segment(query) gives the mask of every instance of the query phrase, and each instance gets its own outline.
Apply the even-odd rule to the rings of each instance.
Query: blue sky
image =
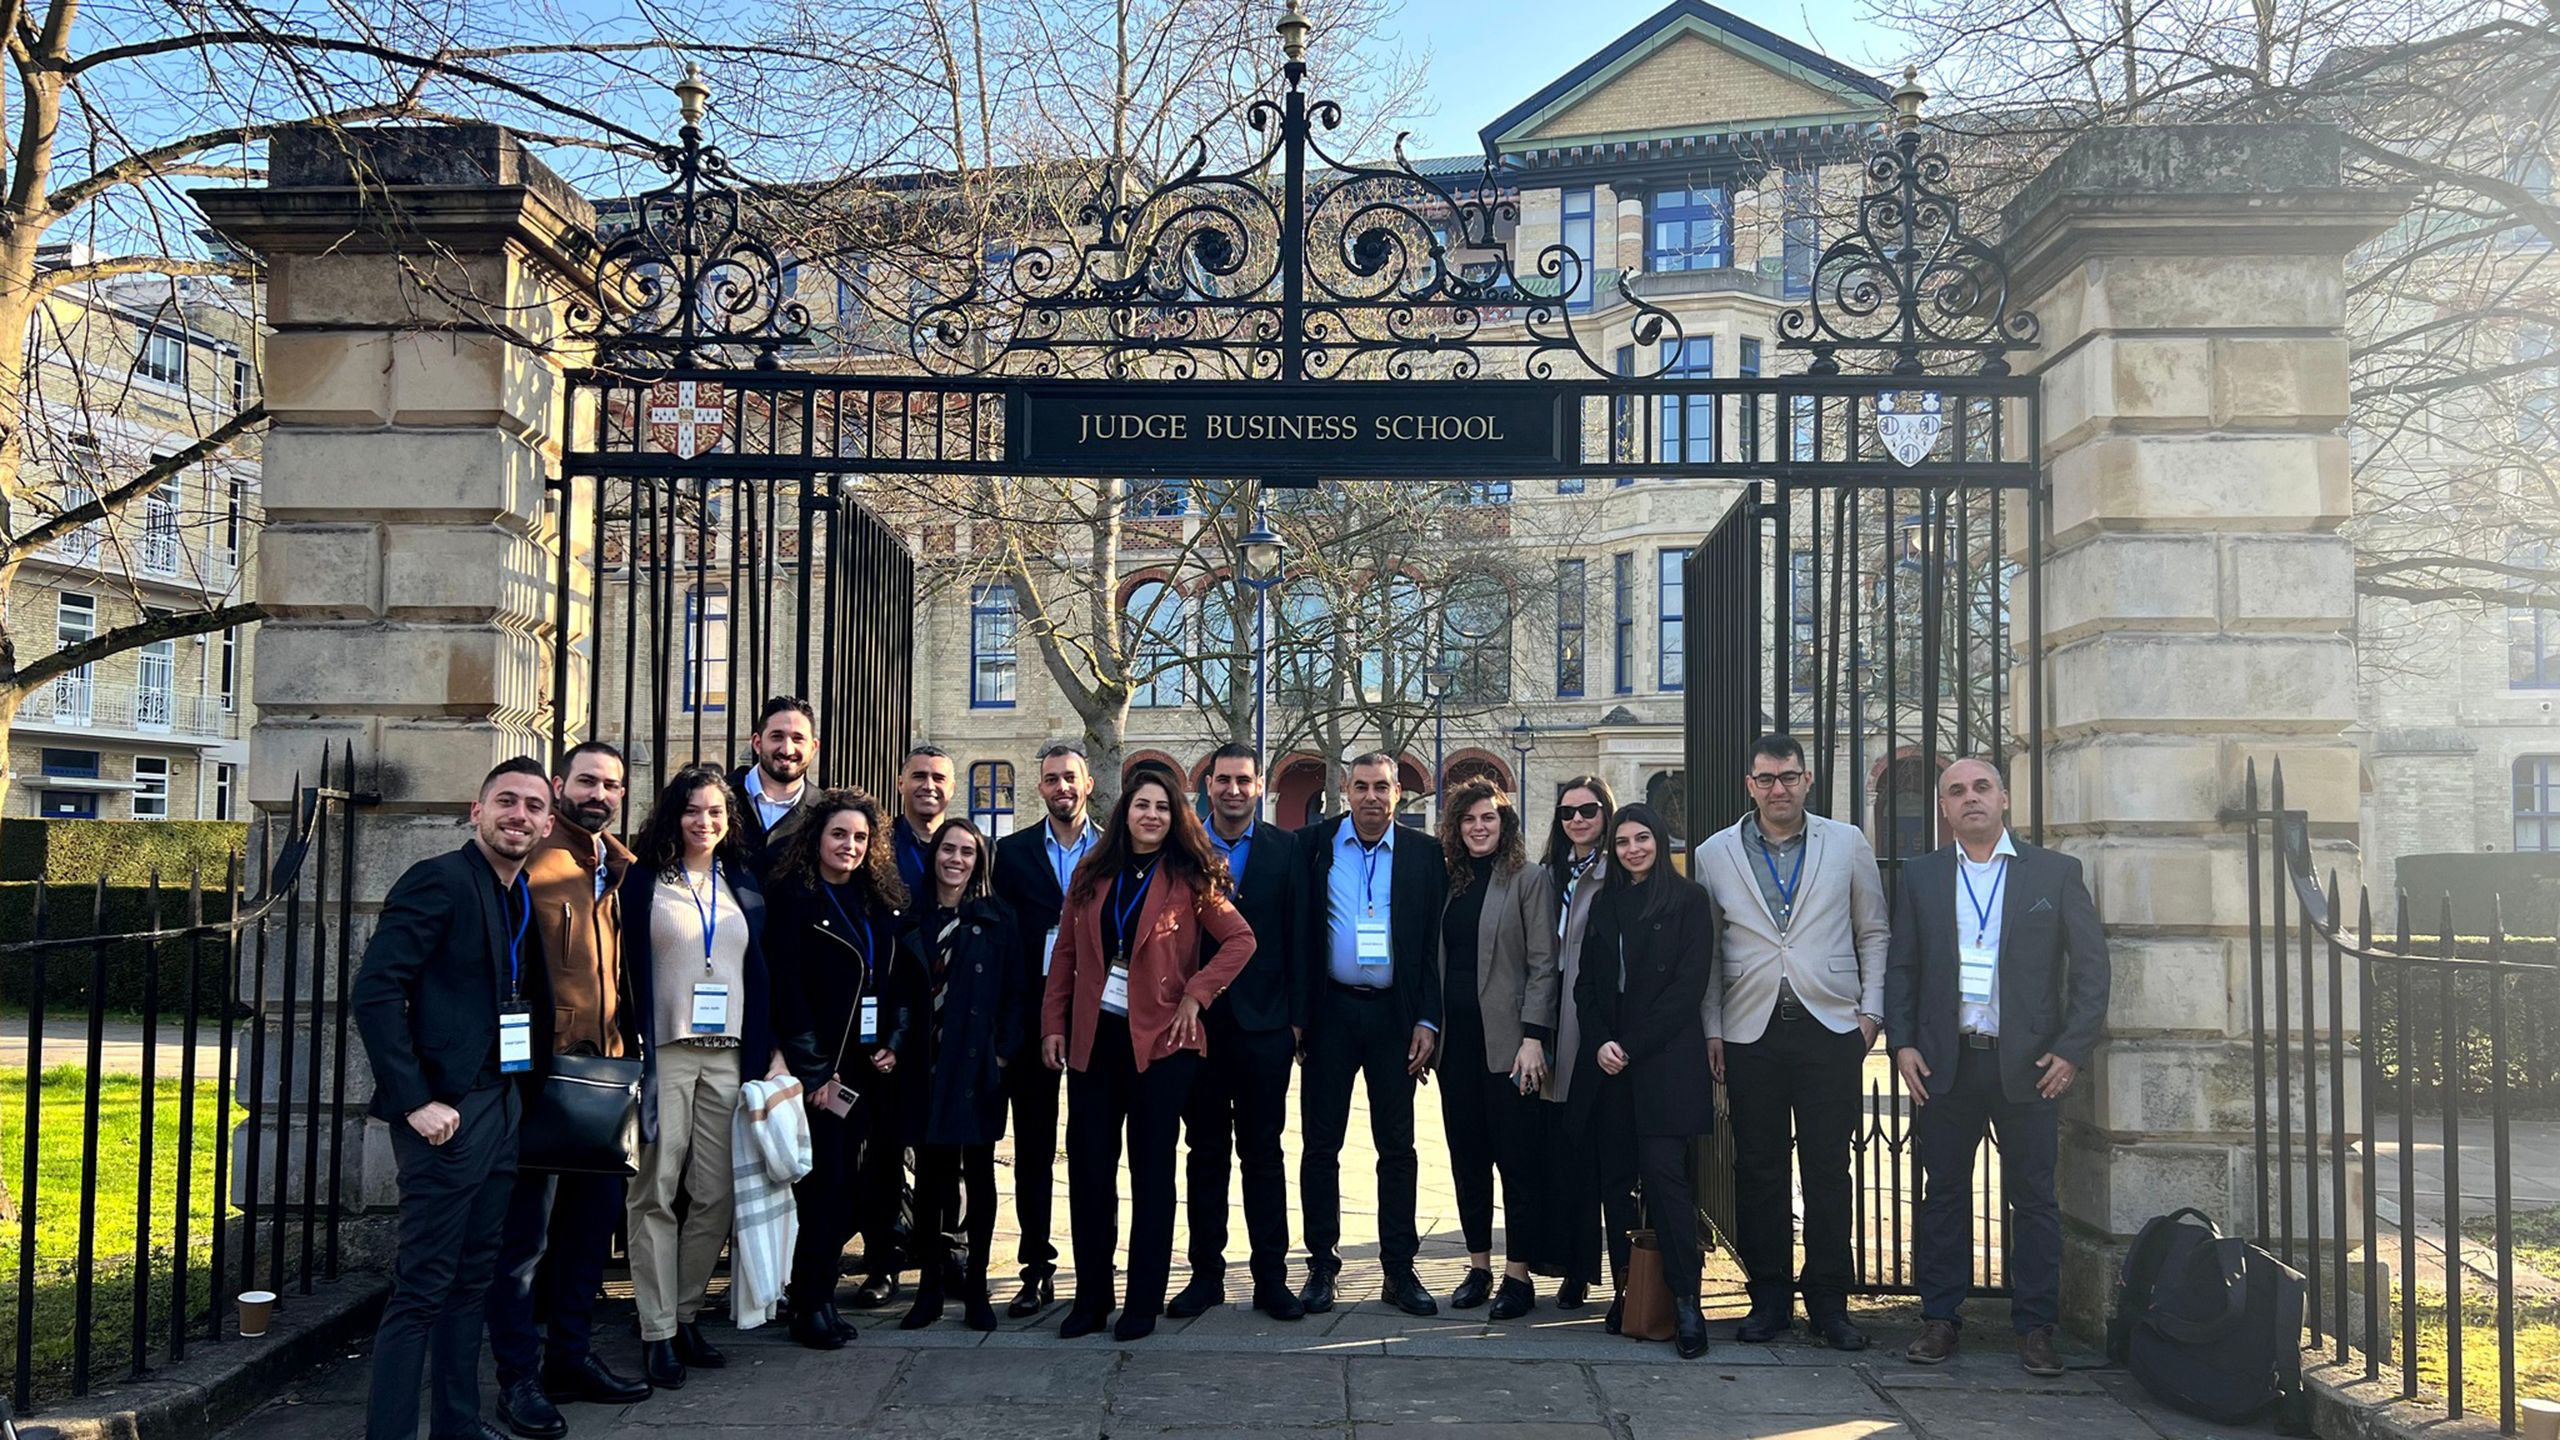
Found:
[[[1412,155],[1442,155],[1476,150],[1476,129],[1656,11],[1666,0],[1403,0],[1395,27],[1401,47],[1417,56],[1429,53],[1425,100],[1431,112],[1412,122]],[[1862,0],[1719,0],[1723,7],[1763,27],[1845,62],[1881,74],[1896,51],[1895,38],[1864,20]]]

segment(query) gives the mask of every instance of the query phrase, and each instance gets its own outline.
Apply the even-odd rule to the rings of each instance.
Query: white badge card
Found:
[[[1129,986],[1129,972],[1125,968],[1114,966],[1107,970],[1102,1002],[1104,1008],[1118,1014],[1126,1014],[1128,1009]]]
[[[729,987],[722,983],[701,982],[694,985],[691,1018],[691,1031],[695,1034],[721,1034],[727,1029],[729,1004]]]
[[[1960,946],[1960,995],[1964,1003],[1982,1005],[1992,1003],[1996,971],[1997,947],[1967,943]]]
[[[861,998],[859,1019],[860,1039],[867,1044],[877,1042],[879,1038],[878,1023],[879,1019],[878,1000],[876,996],[865,996]]]
[[[500,1069],[503,1073],[525,1073],[532,1068],[530,1013],[522,1009],[503,1010],[499,1018],[498,1042]]]
[[[1355,958],[1363,967],[1386,968],[1391,964],[1388,922],[1382,919],[1363,919],[1356,922],[1355,935],[1356,943]]]
[[[1050,971],[1061,930],[1053,926],[1045,932],[1042,948],[1041,975],[1046,976]]]

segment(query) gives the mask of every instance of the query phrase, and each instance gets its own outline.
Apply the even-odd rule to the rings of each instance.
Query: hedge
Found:
[[[202,950],[197,999],[208,1010],[222,1003],[229,990],[223,964],[224,946],[212,939],[195,948],[180,942],[159,947],[159,1002],[164,1017],[183,1015],[192,951]],[[113,935],[184,925],[189,915],[184,882],[162,886],[158,925],[154,925],[148,887],[110,886],[105,893],[104,932]],[[49,949],[44,955],[46,1005],[55,1015],[85,1014],[90,1004],[96,950],[86,946]],[[103,1008],[111,1013],[138,1014],[143,1010],[147,946],[137,941],[111,941],[107,949]],[[48,887],[46,937],[85,937],[96,933],[96,898],[91,886],[73,884]],[[0,941],[33,939],[33,909],[37,885],[31,882],[0,882]],[[22,1011],[30,1004],[33,958],[23,952],[0,956],[0,1003]],[[229,896],[208,882],[204,918],[216,922],[229,916]]]
[[[46,880],[59,884],[89,884],[103,871],[111,885],[146,886],[156,871],[165,884],[183,886],[192,869],[199,868],[210,886],[219,884],[230,856],[246,851],[246,822],[0,819],[0,881]]]

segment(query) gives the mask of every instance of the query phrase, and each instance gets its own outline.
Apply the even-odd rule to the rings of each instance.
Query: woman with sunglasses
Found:
[[[1097,847],[1078,866],[1067,894],[1042,1007],[1043,1059],[1053,1070],[1067,1070],[1067,1145],[1076,1296],[1059,1334],[1069,1340],[1096,1332],[1115,1307],[1111,1283],[1119,1223],[1118,1171],[1125,1129],[1133,1196],[1126,1304],[1112,1335],[1124,1343],[1152,1334],[1166,1297],[1175,1213],[1176,1142],[1182,1110],[1206,1042],[1200,1013],[1224,993],[1257,948],[1252,932],[1230,901],[1230,879],[1201,822],[1168,773],[1144,768],[1129,778]]]
[[[1610,826],[1609,879],[1592,912],[1575,992],[1584,1034],[1603,1076],[1601,1104],[1605,1146],[1632,1148],[1674,1309],[1676,1352],[1684,1359],[1705,1354],[1709,1341],[1699,1299],[1701,1260],[1688,1158],[1688,1141],[1713,1131],[1713,1078],[1700,1010],[1714,973],[1719,924],[1713,900],[1704,889],[1673,870],[1668,856],[1671,834],[1652,807],[1638,803],[1616,811]]]
[[[1547,1124],[1546,1157],[1539,1167],[1548,1187],[1541,1211],[1550,1235],[1548,1250],[1562,1274],[1555,1301],[1559,1309],[1580,1308],[1593,1286],[1612,1275],[1623,1290],[1630,1232],[1639,1225],[1632,1150],[1604,1155],[1597,1141],[1596,1119],[1603,1079],[1574,999],[1589,922],[1609,872],[1602,842],[1615,811],[1614,796],[1605,779],[1585,774],[1568,779],[1560,790],[1541,861],[1559,898],[1556,917],[1560,1004],[1556,1038],[1541,1096],[1554,1107]],[[1604,1238],[1610,1269],[1603,1271]]]

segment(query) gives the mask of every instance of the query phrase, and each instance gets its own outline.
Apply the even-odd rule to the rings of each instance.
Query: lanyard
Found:
[[[687,871],[686,882],[689,897],[693,902],[702,931],[704,959],[706,974],[711,971],[717,923],[717,911],[719,888],[719,862],[715,859],[712,863],[709,882],[710,902],[706,910],[703,893],[694,889]]]
[[[1359,839],[1355,833],[1353,839],[1362,852],[1364,865],[1363,897],[1367,913],[1374,916],[1377,909],[1374,886],[1374,878],[1380,852],[1389,850],[1392,835],[1385,836],[1374,846]]]
[[[520,961],[521,947],[529,928],[533,907],[528,884],[520,873],[512,893],[522,901],[522,915],[516,928],[509,948],[510,984],[509,998],[511,1002],[521,1001],[520,974]]]
[[[1799,888],[1806,854],[1809,850],[1809,844],[1800,845],[1788,876],[1783,881],[1779,878],[1774,860],[1774,851],[1763,834],[1756,841],[1764,867],[1779,896],[1779,919],[1784,920],[1791,916],[1793,903]]]
[[[1134,894],[1125,901],[1116,900],[1120,882],[1114,884],[1115,912],[1119,934],[1119,949],[1124,969],[1133,946],[1133,938],[1130,927],[1151,885],[1153,876],[1161,864],[1161,859],[1149,865],[1142,875]]]
[[[818,886],[849,931],[857,931],[860,937],[859,946],[865,972],[865,981],[867,986],[873,962],[873,932],[866,913],[859,921],[849,914],[836,895],[833,885],[821,880]]]
[[[1971,868],[1959,855],[1959,871],[1968,904],[1973,910],[1977,921],[1976,946],[1984,945],[1989,920],[1996,908],[2005,879],[2006,869],[2005,858],[1999,866],[1987,900],[1977,899],[1971,879]]]

